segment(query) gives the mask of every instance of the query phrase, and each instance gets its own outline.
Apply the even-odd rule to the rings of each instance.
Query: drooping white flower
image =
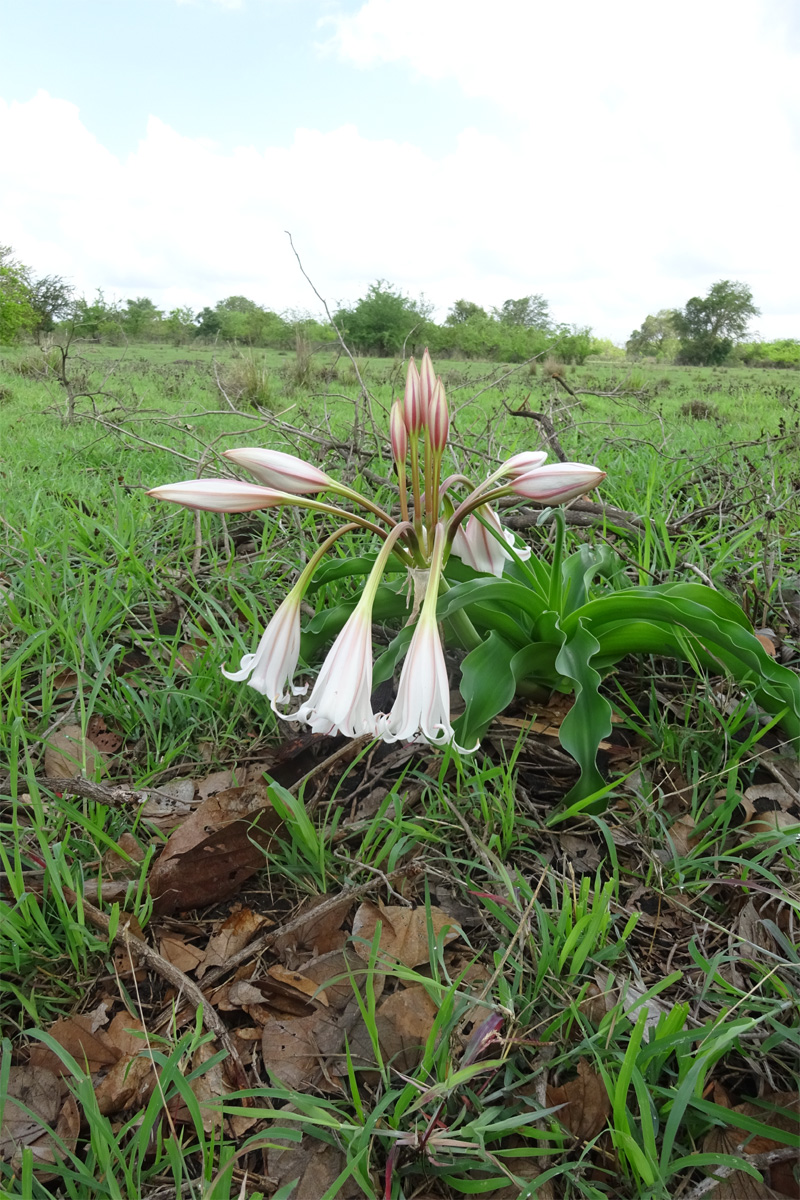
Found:
[[[400,523],[388,534],[367,579],[358,603],[334,642],[323,663],[310,695],[288,719],[306,724],[316,733],[335,735],[339,733],[349,737],[376,736],[379,723],[372,709],[371,700],[373,667],[372,660],[372,610],[377,590],[388,560],[397,541],[409,527],[407,523]]]
[[[506,563],[512,560],[510,555],[504,548],[502,544],[478,518],[478,515],[499,534],[515,551],[518,557],[524,560],[531,556],[530,547],[518,546],[513,533],[503,527],[495,511],[488,505],[483,505],[470,515],[465,523],[459,525],[453,539],[452,552],[467,565],[478,571],[501,577]]]
[[[390,742],[401,740],[425,740],[436,746],[452,743],[460,752],[471,753],[477,746],[468,751],[456,745],[450,717],[450,695],[448,675],[436,619],[436,609],[444,546],[444,528],[439,524],[436,533],[430,578],[421,612],[403,665],[396,698],[389,715],[378,718],[378,730],[383,740]]]
[[[300,609],[302,590],[294,588],[283,601],[268,624],[254,653],[243,655],[238,671],[221,670],[225,677],[236,682],[246,681],[254,689],[268,698],[274,711],[278,712],[277,705],[287,702],[291,695],[303,695],[308,688],[294,686],[293,679],[299,656],[301,630],[300,625]]]
[[[342,734],[349,737],[377,734],[377,720],[371,706],[372,678],[372,654],[371,597],[368,606],[364,604],[360,601],[339,634],[324,661],[311,693],[296,712],[286,718],[306,724],[316,733],[331,735]]]

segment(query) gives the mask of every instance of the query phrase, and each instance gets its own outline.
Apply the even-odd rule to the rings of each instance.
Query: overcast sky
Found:
[[[543,293],[558,321],[591,325],[598,335],[624,341],[650,311],[681,305],[722,277],[748,283],[762,312],[754,327],[766,338],[800,337],[800,0],[301,0],[0,0],[0,239],[39,274],[61,273],[88,295],[100,286],[110,298],[148,295],[165,308],[186,304],[197,309],[236,292],[275,309],[320,307],[298,268],[284,231],[290,230],[307,271],[329,303],[354,301],[379,277],[432,302],[440,320],[458,297],[490,307],[529,293]]]

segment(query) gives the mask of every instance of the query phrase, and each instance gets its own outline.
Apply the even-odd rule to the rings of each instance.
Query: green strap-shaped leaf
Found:
[[[510,614],[523,613],[535,620],[547,607],[546,603],[529,588],[513,581],[483,576],[477,576],[471,581],[455,585],[440,598],[437,614],[440,620],[446,619],[453,612],[476,603],[487,606],[497,603],[504,605]]]
[[[757,703],[773,715],[781,714],[781,723],[791,738],[800,737],[800,679],[793,671],[772,659],[757,638],[741,610],[716,592],[701,585],[668,585],[663,589],[634,589],[605,596],[589,603],[565,620],[565,627],[571,629],[578,619],[590,626],[601,647],[601,654],[606,655],[606,647],[619,642],[621,622],[648,622],[653,631],[663,629],[667,635],[662,639],[654,638],[653,644],[628,647],[658,654],[672,654],[693,663],[693,654],[708,669],[725,670],[739,683],[748,687]]]
[[[599,743],[611,732],[611,706],[600,693],[601,676],[592,665],[592,659],[600,649],[600,644],[583,622],[579,622],[577,630],[562,646],[555,661],[555,669],[575,683],[575,702],[560,726],[559,736],[562,746],[577,762],[581,769],[580,777],[565,799],[565,803],[573,803],[603,789],[606,784],[597,767],[596,759]]]
[[[456,740],[461,745],[472,745],[485,731],[490,721],[511,703],[515,694],[517,681],[511,664],[515,656],[515,649],[493,630],[482,644],[469,653],[462,662],[460,690],[466,704],[465,712],[455,724]]]

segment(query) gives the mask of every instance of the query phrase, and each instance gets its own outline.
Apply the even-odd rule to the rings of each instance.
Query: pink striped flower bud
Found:
[[[215,478],[187,480],[160,486],[149,490],[147,494],[161,500],[170,501],[187,507],[217,512],[237,513],[278,506],[294,498],[285,493],[265,487],[240,481]]]
[[[403,400],[395,400],[389,418],[389,434],[392,440],[392,456],[396,463],[404,463],[408,455],[408,432],[403,416]]]
[[[605,477],[606,473],[591,465],[575,463],[554,463],[539,467],[529,472],[512,478],[508,486],[517,495],[546,504],[560,504],[585,494],[598,486]]]
[[[313,493],[331,488],[334,481],[318,468],[295,455],[282,451],[251,447],[226,450],[223,456],[247,469],[264,485],[294,494]]]
[[[439,377],[435,383],[429,406],[427,419],[431,445],[434,452],[441,452],[446,445],[449,431],[449,415],[444,386]]]
[[[436,384],[436,378],[431,359],[427,347],[424,352],[420,372],[420,400],[423,423],[427,422],[429,409]]]
[[[420,400],[420,376],[413,358],[411,356],[408,366],[403,405],[404,422],[408,433],[413,435],[419,432],[423,424],[423,413]]]

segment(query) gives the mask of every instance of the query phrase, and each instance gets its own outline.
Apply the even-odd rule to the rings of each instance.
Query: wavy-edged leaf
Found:
[[[629,648],[659,654],[671,654],[694,663],[692,655],[705,667],[725,670],[739,683],[748,686],[757,702],[769,713],[780,716],[781,723],[792,738],[800,737],[800,677],[773,659],[758,640],[741,609],[714,590],[698,584],[677,584],[658,587],[631,589],[591,601],[564,620],[564,627],[570,631],[581,621],[590,627],[600,644],[600,655],[607,656],[612,646],[620,646],[622,624],[629,623],[642,641],[636,647],[629,642]],[[646,644],[645,625],[655,634],[653,644]],[[656,631],[662,631],[662,638],[655,638]]]
[[[593,657],[600,649],[600,644],[586,624],[579,622],[577,631],[564,642],[555,661],[555,667],[562,674],[573,681],[575,686],[575,702],[560,726],[559,737],[562,746],[577,762],[581,769],[581,776],[564,800],[568,803],[583,799],[606,786],[597,766],[596,759],[599,743],[611,732],[611,707],[606,698],[600,694],[601,677],[592,664]]]
[[[469,653],[462,662],[460,691],[466,705],[465,711],[455,724],[456,740],[463,745],[473,744],[476,738],[481,737],[492,718],[508,706],[514,698],[517,681],[512,666],[516,649],[493,630],[483,643]]]

